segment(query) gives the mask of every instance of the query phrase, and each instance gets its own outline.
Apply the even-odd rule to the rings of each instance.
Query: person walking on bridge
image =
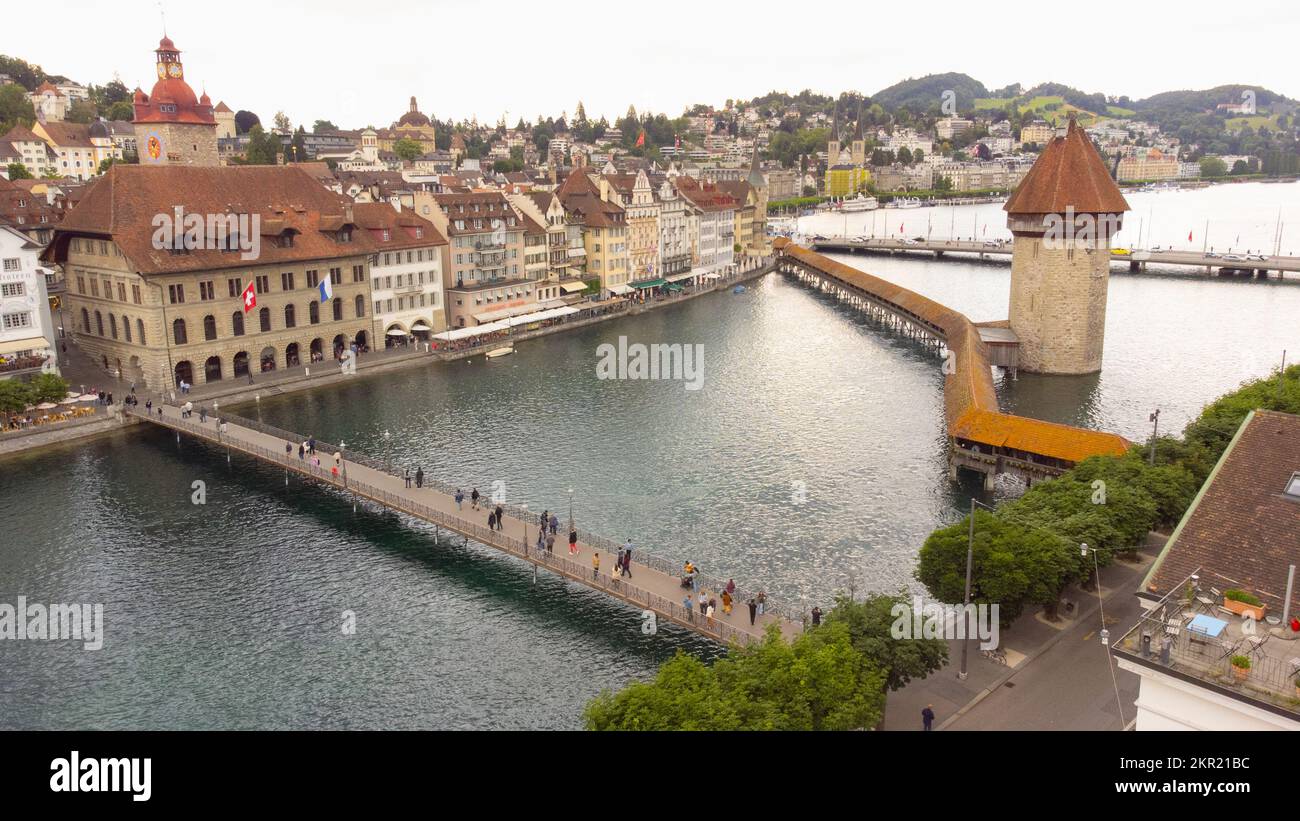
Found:
[[[412,488],[412,478],[410,473],[409,468],[404,468],[404,483],[406,488]]]
[[[305,447],[304,443],[299,443],[297,451],[299,460],[303,460],[305,457]]]
[[[478,507],[478,503],[480,496],[480,494],[476,487],[474,487],[471,494],[472,509],[477,511]]]
[[[577,533],[575,528],[571,528],[568,538],[569,550],[570,555],[576,555],[578,551],[577,545],[578,539]]]
[[[551,533],[546,536],[546,550],[548,554],[553,554],[553,548],[555,540],[555,534]]]
[[[599,574],[600,557],[599,552],[594,552],[592,560],[593,572],[593,581],[597,581]]]
[[[292,444],[286,440],[285,446],[286,458],[291,458],[293,450],[292,449]]]
[[[422,469],[422,467],[418,467],[415,475],[416,483],[417,488],[422,488],[424,476]]]
[[[487,523],[490,530],[496,530],[496,516],[494,512],[489,512]]]
[[[464,494],[462,490],[458,488],[456,491],[454,498],[457,505],[458,511],[462,510],[463,506]]]
[[[541,554],[545,548],[545,530],[539,530],[536,548],[538,554]]]
[[[630,566],[632,559],[632,552],[633,548],[631,539],[629,538],[626,543],[623,550],[623,557],[620,575],[631,578]]]
[[[503,508],[498,504],[495,509],[497,525],[498,525],[498,529],[503,529],[503,525],[504,513]]]
[[[754,598],[751,597],[747,604],[748,605],[750,621],[752,626],[755,624],[757,612],[757,604]]]
[[[558,526],[559,522],[558,518],[556,514],[552,513],[550,519],[550,532],[552,535],[556,535],[558,531]]]

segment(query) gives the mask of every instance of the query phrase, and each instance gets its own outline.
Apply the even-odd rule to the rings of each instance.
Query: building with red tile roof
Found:
[[[180,51],[168,37],[164,36],[155,52],[157,80],[148,96],[138,87],[133,94],[134,123],[136,128],[140,163],[156,165],[178,164],[215,166],[220,164],[217,146],[217,122],[212,104],[206,92],[197,97],[186,80]]]

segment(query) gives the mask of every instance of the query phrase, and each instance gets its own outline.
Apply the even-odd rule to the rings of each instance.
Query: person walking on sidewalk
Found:
[[[458,508],[458,511],[463,509],[464,494],[462,490],[458,488],[456,491],[454,498]]]
[[[406,488],[412,488],[412,478],[410,473],[409,468],[404,468],[404,483]]]
[[[422,469],[422,467],[418,467],[415,476],[416,484],[417,488],[422,488],[424,476]]]
[[[764,591],[760,590],[755,600],[757,607],[757,615],[760,616],[764,615],[766,600],[766,596]]]
[[[923,731],[932,731],[932,726],[935,716],[932,708],[933,704],[929,704],[921,712],[923,723]]]
[[[593,572],[593,581],[598,580],[599,572],[600,557],[599,552],[594,552],[592,560]]]
[[[757,612],[757,605],[755,599],[751,597],[747,604],[748,605],[751,627],[755,624]]]

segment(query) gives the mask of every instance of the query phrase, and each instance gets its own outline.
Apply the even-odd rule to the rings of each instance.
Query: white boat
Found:
[[[905,197],[894,201],[893,206],[897,208],[908,209],[922,207],[922,201],[918,198],[909,198]]]
[[[504,346],[506,347],[497,348],[487,352],[486,357],[489,359],[493,359],[506,356],[514,353],[514,349],[513,346]]]
[[[874,210],[879,207],[878,201],[875,197],[865,196],[860,193],[855,198],[843,200],[836,206],[836,210],[843,212],[860,212]]]

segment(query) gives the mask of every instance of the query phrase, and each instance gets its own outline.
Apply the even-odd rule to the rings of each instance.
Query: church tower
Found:
[[[137,87],[133,97],[133,121],[137,139],[139,163],[149,165],[177,164],[205,166],[220,166],[217,144],[217,123],[211,101],[206,93],[197,98],[185,78],[179,50],[169,38],[164,35],[156,51],[156,66],[157,80],[149,96]]]
[[[767,249],[766,219],[769,194],[767,181],[759,166],[757,140],[755,140],[749,173],[747,180],[754,192],[755,206],[752,227],[752,249],[747,249],[759,254],[766,253]]]
[[[853,138],[851,144],[851,162],[853,166],[860,168],[866,166],[866,157],[865,150],[866,142],[864,136],[862,118],[862,108],[861,103],[859,103]]]
[[[1009,314],[1010,326],[1020,340],[1019,366],[1026,371],[1059,374],[1082,374],[1100,371],[1102,363],[1111,238],[1120,228],[1128,205],[1087,134],[1071,117],[1066,134],[1052,139],[1004,207],[1013,236],[1013,249]]]
[[[833,123],[827,149],[827,171],[839,162],[839,158],[842,148],[839,132],[838,111],[838,102],[833,113]]]

